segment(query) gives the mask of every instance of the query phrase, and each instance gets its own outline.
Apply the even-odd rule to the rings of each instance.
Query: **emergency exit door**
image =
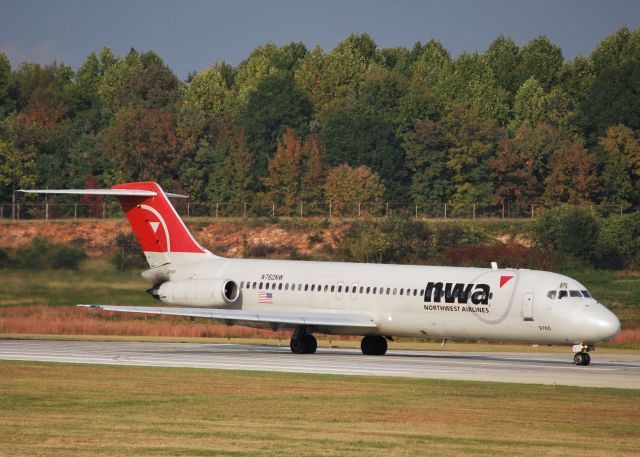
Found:
[[[523,297],[522,308],[523,320],[528,321],[534,321],[533,314],[533,309],[534,293],[525,293]]]

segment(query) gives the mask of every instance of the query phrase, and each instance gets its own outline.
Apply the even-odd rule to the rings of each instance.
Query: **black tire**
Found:
[[[290,347],[292,352],[296,354],[312,354],[316,352],[317,348],[317,342],[316,338],[312,335],[305,335],[299,338],[292,338],[290,342]]]
[[[291,338],[290,343],[290,348],[293,353],[298,354],[302,354],[303,352],[303,344],[302,344],[300,339],[296,338]]]
[[[385,338],[381,336],[365,336],[361,342],[361,349],[364,355],[384,355],[386,352],[388,347],[387,342]]]
[[[574,355],[574,361],[575,365],[579,366],[583,366],[588,365],[590,361],[590,357],[587,353],[579,352]]]
[[[317,348],[317,341],[315,337],[314,336],[309,334],[310,335],[306,335],[302,338],[304,349],[304,353],[309,354],[313,354],[316,352]]]

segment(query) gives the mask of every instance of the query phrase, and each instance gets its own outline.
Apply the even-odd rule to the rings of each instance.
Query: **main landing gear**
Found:
[[[584,343],[580,345],[573,345],[573,351],[575,352],[574,359],[574,364],[578,366],[588,366],[590,363],[590,358],[589,351],[594,350],[594,346],[585,344]]]
[[[290,344],[291,351],[296,354],[312,354],[316,352],[317,348],[317,341],[315,337],[307,332],[305,328],[301,327],[297,327],[294,332],[291,339]]]
[[[388,345],[387,346],[387,341],[384,337],[380,336],[365,336],[361,342],[361,349],[364,355],[383,355],[386,353]]]

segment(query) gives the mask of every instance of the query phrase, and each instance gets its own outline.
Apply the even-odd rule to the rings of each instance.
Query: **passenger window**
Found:
[[[275,291],[276,287],[276,283],[274,282],[272,285],[272,289],[274,289]]]
[[[362,294],[364,290],[364,288],[365,287],[361,286],[359,292],[360,293]]]
[[[265,286],[266,289],[268,290],[270,286],[270,284],[268,283],[266,283]]]
[[[570,297],[582,297],[582,295],[579,291],[575,290],[571,290],[570,293]]]
[[[338,287],[338,291],[339,293],[342,292],[342,287],[340,284]]]
[[[396,295],[397,291],[397,288],[394,288],[393,291],[393,295]]]
[[[423,296],[424,295],[424,291],[422,288],[420,291],[420,296]]]
[[[283,284],[281,283],[279,283],[278,288],[280,290],[282,290]]]
[[[387,288],[386,290],[386,294],[389,295],[390,293],[390,288]]]
[[[399,295],[400,294],[402,296],[404,291],[403,287],[402,289],[401,287]]]
[[[327,286],[326,284],[324,287],[324,292],[328,292],[329,288],[328,284]]]
[[[367,287],[366,290],[366,294],[369,294],[370,292],[370,287]]]
[[[302,283],[298,284],[298,291],[301,291],[302,289],[302,284],[300,284]]]
[[[553,300],[556,296],[556,291],[554,290],[552,290],[547,293],[547,297]]]
[[[377,293],[377,287],[374,287],[372,293],[375,294]]]
[[[566,290],[562,290],[559,292],[558,299],[560,299],[564,298],[568,296],[568,292]]]
[[[333,293],[335,290],[335,285],[332,285],[330,291]]]
[[[253,282],[253,289],[256,289],[257,285],[257,282]]]
[[[311,286],[311,291],[314,291],[315,287],[315,286],[313,283]]]
[[[591,296],[587,290],[582,290],[582,295],[586,298],[591,298]]]
[[[264,283],[260,282],[259,287],[261,290],[263,288],[263,284]]]
[[[307,284],[305,284],[304,289],[304,291],[308,291],[309,285]]]
[[[285,286],[285,290],[288,291],[289,287],[289,283],[286,283]]]
[[[417,289],[414,289],[413,292],[413,296],[416,296],[417,294]]]
[[[242,289],[244,284],[243,280],[240,284],[240,289]]]

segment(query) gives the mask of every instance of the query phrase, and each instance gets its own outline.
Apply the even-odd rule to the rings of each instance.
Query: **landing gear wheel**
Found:
[[[305,335],[303,338],[303,344],[305,348],[305,352],[303,353],[311,354],[315,353],[317,349],[317,342],[316,338],[312,335],[308,334],[310,335]]]
[[[574,361],[575,365],[582,366],[588,366],[590,363],[590,355],[586,352],[579,352],[574,355]]]
[[[312,354],[316,352],[317,348],[317,342],[316,338],[312,335],[307,334],[302,336],[298,338],[292,338],[290,342],[290,347],[292,352],[298,354]]]
[[[361,345],[361,349],[364,355],[384,355],[386,352],[388,347],[387,342],[385,338],[381,336],[365,336],[362,340]]]

